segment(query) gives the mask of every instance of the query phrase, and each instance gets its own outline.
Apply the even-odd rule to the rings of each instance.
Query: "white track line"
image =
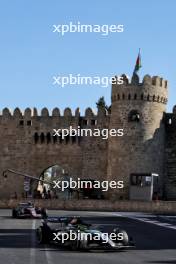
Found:
[[[47,262],[47,264],[53,264],[53,263],[49,249],[50,251],[50,249],[46,247],[48,246],[45,246],[45,254]]]
[[[33,220],[32,223],[32,227],[31,242],[30,257],[30,264],[35,264],[36,261],[35,260],[36,249],[35,248],[35,233],[34,235],[33,230],[37,229],[36,228],[36,220]]]
[[[147,223],[152,224],[159,226],[161,226],[167,228],[176,230],[176,225],[174,225],[167,223],[163,223],[156,220],[151,220],[147,218],[142,218],[138,217],[140,218],[136,217],[128,216],[128,218],[136,220]]]

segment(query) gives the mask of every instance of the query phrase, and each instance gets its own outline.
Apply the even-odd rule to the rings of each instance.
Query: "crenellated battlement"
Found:
[[[107,110],[99,109],[97,112],[89,107],[85,109],[84,113],[85,114],[81,116],[80,109],[78,108],[77,107],[73,114],[72,110],[68,107],[66,108],[62,111],[58,108],[56,107],[50,111],[50,110],[45,107],[40,110],[42,111],[37,110],[37,108],[29,108],[29,107],[24,110],[22,110],[17,107],[13,110],[12,110],[8,108],[4,108],[1,112],[0,117],[6,118],[7,119],[9,118],[24,119],[22,118],[26,119],[38,117],[45,117],[43,118],[52,117],[66,117],[64,118],[71,117],[76,117],[74,118],[83,117],[90,117],[107,116],[108,114]]]
[[[133,75],[133,76],[130,82],[129,79],[124,73],[122,76],[124,81],[123,84],[113,84],[112,87],[112,102],[122,100],[140,100],[152,102],[156,102],[164,104],[167,104],[168,92],[168,82],[162,78],[158,76],[154,76],[152,77],[149,75],[145,75],[142,82],[139,81],[139,79],[138,75]]]
[[[155,76],[151,77],[150,75],[145,75],[143,79],[142,85],[146,86],[144,85],[148,84],[146,85],[151,85],[153,86],[162,88],[167,89],[168,87],[168,81],[163,79],[164,78],[158,77],[160,76]]]
[[[123,84],[116,84],[114,85],[123,86],[130,86],[137,85],[142,86],[147,84],[149,85],[161,87],[167,89],[168,87],[168,81],[158,76],[152,76],[148,75],[148,74],[144,76],[142,82],[140,82],[139,77],[137,74],[132,77],[131,81],[130,81],[128,76],[125,74],[120,75],[123,77]],[[117,78],[117,76],[114,77]]]

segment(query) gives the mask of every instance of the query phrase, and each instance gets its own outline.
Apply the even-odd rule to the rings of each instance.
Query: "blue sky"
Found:
[[[63,0],[36,0],[13,0],[0,0],[0,85],[1,92],[0,109],[6,106],[13,109],[17,106],[23,109],[27,107],[34,107],[41,108],[45,106],[51,109],[56,106],[62,109],[68,106],[74,110],[79,106],[82,112],[88,106],[95,108],[95,103],[100,96],[104,96],[108,104],[110,104],[111,87],[103,88],[99,86],[67,86],[63,88],[52,84],[54,75],[67,75],[71,73],[75,74],[79,73],[83,76],[112,76],[124,73],[131,75],[134,67],[139,47],[141,48],[142,66],[140,73],[141,79],[145,74],[158,75],[169,80],[170,89],[169,96],[168,111],[172,111],[173,106],[176,102],[176,58],[175,54],[176,34],[176,0],[154,0],[132,0],[110,0],[106,1],[98,0]],[[54,24],[67,24],[71,21],[76,23],[79,21],[83,24],[124,24],[124,33],[112,33],[106,37],[95,33],[67,33],[63,37],[52,32]]]

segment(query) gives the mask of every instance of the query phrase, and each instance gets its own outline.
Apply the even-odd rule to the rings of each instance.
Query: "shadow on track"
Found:
[[[126,230],[129,235],[133,237],[136,246],[135,250],[153,250],[176,249],[176,230],[168,229],[170,228],[165,228],[151,224],[146,223],[138,221],[124,217],[82,217],[85,221],[93,225],[99,225],[104,226],[105,230],[109,231],[108,230],[110,224],[116,224],[122,229]],[[64,248],[59,246],[51,245],[47,246],[39,245],[35,236],[35,230],[30,228],[24,229],[23,226],[23,220],[19,220],[21,225],[22,229],[0,229],[0,248],[40,248],[42,249],[47,247],[52,250],[54,248],[59,251],[60,249],[64,251]],[[31,239],[33,238],[34,243],[31,244]],[[128,252],[134,249],[129,249]],[[163,262],[155,262],[158,263],[165,263]],[[173,262],[167,262],[170,263],[175,263]]]
[[[35,232],[35,230],[25,229],[0,229],[0,248],[31,248],[31,239]],[[34,247],[38,247],[37,243],[37,241],[35,246],[34,244]]]
[[[174,260],[166,260],[162,261],[164,260],[154,261],[150,261],[146,263],[150,263],[153,264],[151,263],[156,264],[176,264],[176,259]]]

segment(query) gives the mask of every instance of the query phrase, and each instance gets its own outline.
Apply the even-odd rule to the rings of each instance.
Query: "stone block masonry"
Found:
[[[59,165],[74,179],[80,178],[84,179],[124,181],[125,186],[123,190],[111,191],[107,194],[108,198],[114,200],[125,199],[129,199],[129,178],[131,173],[146,173],[151,172],[159,174],[159,196],[166,199],[176,199],[176,169],[175,114],[175,107],[173,113],[166,113],[166,107],[168,96],[168,82],[162,78],[156,76],[152,77],[145,75],[141,84],[137,75],[132,78],[130,83],[126,75],[122,75],[124,82],[122,85],[116,84],[112,84],[111,106],[108,111],[105,109],[99,109],[96,115],[91,108],[87,108],[84,115],[80,115],[79,108],[77,108],[74,115],[69,107],[65,109],[63,115],[60,114],[59,108],[53,108],[51,115],[47,108],[43,108],[39,115],[37,108],[31,109],[27,107],[23,113],[18,107],[12,112],[7,108],[3,109],[0,120],[0,198],[9,198],[16,192],[20,196],[23,191],[23,178],[12,175],[5,180],[3,176],[3,170],[10,169],[20,171],[35,176],[39,178],[45,169],[54,165]],[[59,129],[69,128],[70,126],[84,128],[114,129],[124,128],[124,137],[109,137],[106,141],[99,137],[74,137],[68,136],[64,138],[53,136],[53,129]],[[38,183],[33,183],[34,189]]]

